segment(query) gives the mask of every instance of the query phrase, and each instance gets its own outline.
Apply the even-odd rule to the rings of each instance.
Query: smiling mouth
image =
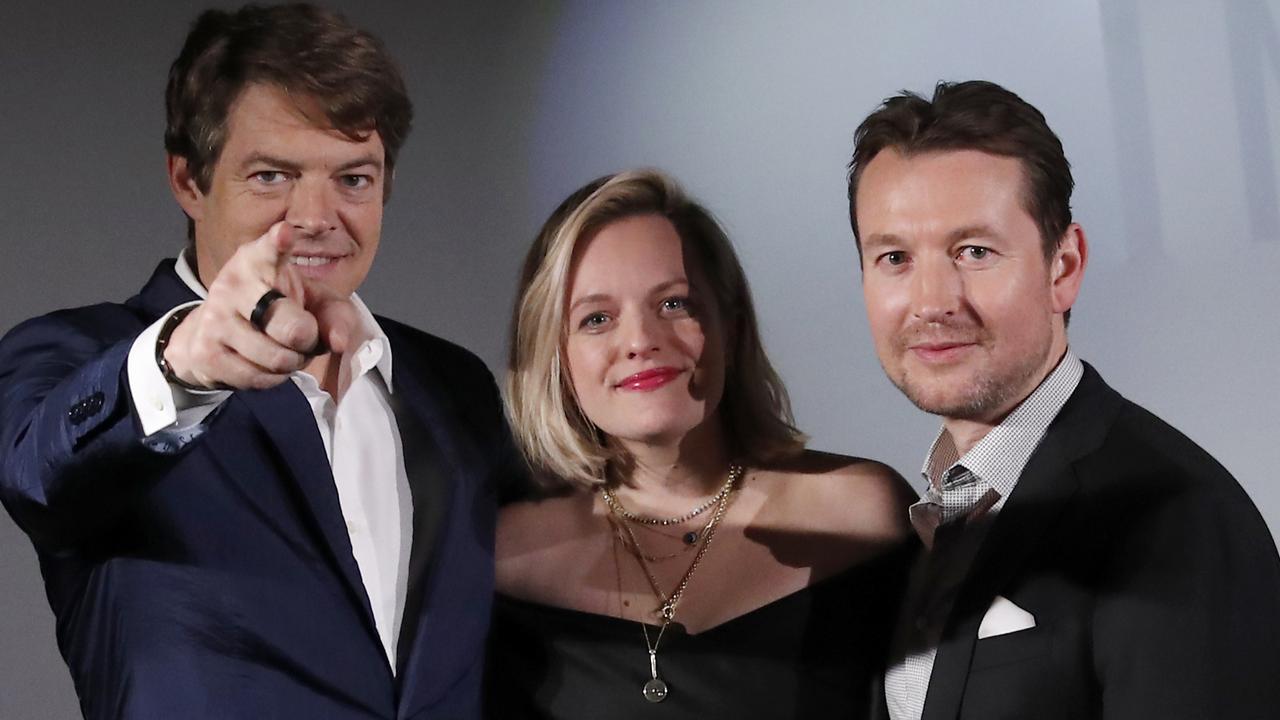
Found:
[[[678,377],[683,371],[673,367],[661,367],[642,371],[627,377],[614,386],[618,389],[643,392],[655,390],[669,383]]]
[[[312,256],[294,255],[289,260],[291,264],[303,267],[316,267],[334,263],[341,259],[341,256]]]

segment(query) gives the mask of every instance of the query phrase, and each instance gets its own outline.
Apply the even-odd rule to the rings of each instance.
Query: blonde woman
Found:
[[[658,171],[637,171],[600,178],[572,194],[548,219],[526,259],[514,320],[506,398],[513,430],[542,492],[539,499],[510,504],[500,515],[497,539],[497,602],[490,654],[488,711],[494,718],[857,717],[866,713],[904,573],[908,506],[915,495],[893,471],[875,462],[805,450],[803,436],[793,425],[785,389],[764,354],[745,277],[727,238],[711,215]],[[874,413],[850,408],[850,416],[874,423]]]

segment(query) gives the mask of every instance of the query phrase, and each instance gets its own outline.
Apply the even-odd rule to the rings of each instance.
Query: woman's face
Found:
[[[614,221],[576,248],[568,291],[566,356],[569,375],[584,415],[605,433],[621,443],[673,444],[714,416],[724,388],[725,342],[722,315],[702,272],[668,219],[657,215],[642,215]]]

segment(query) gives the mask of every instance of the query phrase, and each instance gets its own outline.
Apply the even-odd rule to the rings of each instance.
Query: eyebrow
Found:
[[[952,243],[977,237],[993,237],[997,235],[994,229],[987,225],[972,225],[959,228],[948,234],[948,239]]]
[[[254,165],[260,164],[279,168],[291,172],[297,172],[301,170],[301,166],[297,163],[263,153],[255,152],[250,155],[243,161],[241,168],[246,169]],[[344,172],[358,167],[371,166],[379,172],[383,171],[383,162],[374,155],[369,154],[355,158],[344,163],[335,168],[335,172]]]
[[[899,236],[893,234],[879,233],[869,235],[861,241],[863,248],[902,244]]]
[[[606,301],[612,298],[608,293],[594,293],[579,298],[572,303],[569,308],[570,312],[582,305]],[[647,294],[652,295],[658,294],[675,286],[684,285],[692,286],[685,277],[679,277],[657,284],[650,289]]]
[[[947,240],[949,244],[977,237],[994,237],[998,235],[990,225],[979,224],[960,227],[947,233]],[[903,244],[902,238],[896,234],[888,233],[878,233],[867,236],[862,242],[863,248],[897,245]]]
[[[346,162],[336,168],[337,172],[341,172],[364,166],[370,166],[380,172],[383,170],[383,162],[373,155],[365,155]]]
[[[268,155],[264,153],[256,152],[247,156],[241,165],[241,169],[246,169],[252,166],[260,164],[279,168],[293,172],[301,169],[300,165],[296,163]]]

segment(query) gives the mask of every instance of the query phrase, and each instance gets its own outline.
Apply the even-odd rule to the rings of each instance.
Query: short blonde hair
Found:
[[[579,407],[564,359],[566,333],[565,314],[574,249],[607,225],[628,217],[650,214],[668,218],[685,244],[695,252],[726,324],[728,341],[724,391],[719,408],[733,454],[745,463],[761,463],[800,451],[806,439],[795,427],[787,392],[761,346],[757,321],[745,275],[727,236],[709,211],[689,198],[671,178],[656,170],[633,170],[599,178],[574,192],[547,218],[524,263],[509,339],[510,355],[505,390],[506,409],[516,438],[538,482],[549,488],[575,487],[589,489],[604,483],[609,464],[623,459]]]

